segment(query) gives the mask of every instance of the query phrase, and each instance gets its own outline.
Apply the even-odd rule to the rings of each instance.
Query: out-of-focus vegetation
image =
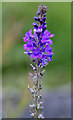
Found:
[[[32,72],[32,70],[29,64],[31,63],[31,61],[28,55],[24,55],[24,50],[23,46],[24,44],[23,39],[22,39],[26,32],[29,31],[30,28],[33,29],[32,23],[34,22],[33,17],[37,15],[36,14],[38,7],[41,3],[39,2],[30,2],[32,3],[25,2],[13,3],[9,2],[11,3],[3,3],[2,6],[2,46],[3,44],[2,50],[3,50],[2,54],[3,60],[2,59],[3,65],[2,63],[3,69],[2,67],[3,77],[3,95],[4,99],[3,114],[4,115],[8,117],[17,117],[21,114],[23,109],[26,108],[27,104],[31,101],[29,99],[30,95],[28,92],[27,87],[29,83],[30,85],[31,86],[33,85],[32,80],[29,75],[29,72]],[[70,23],[71,25],[70,7],[71,7],[70,3],[52,3],[46,2],[48,3],[44,3],[47,7],[48,5],[47,20],[47,28],[50,32],[55,34],[55,37],[51,40],[53,40],[53,46],[52,46],[54,54],[53,59],[53,61],[49,63],[47,67],[46,66],[46,71],[43,77],[43,89],[45,88],[49,89],[50,88],[57,87],[57,86],[66,84],[70,82],[70,69],[71,45],[71,28]]]

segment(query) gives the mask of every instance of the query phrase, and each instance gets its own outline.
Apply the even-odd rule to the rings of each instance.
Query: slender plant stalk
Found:
[[[37,91],[36,95],[37,97],[39,94],[39,90],[38,92],[39,86],[39,74],[38,76],[39,72],[39,66],[38,68],[39,58],[37,58],[37,66],[36,64],[37,68]],[[39,101],[38,100],[36,96],[36,119],[37,118],[38,120],[39,113],[39,109],[37,109]]]

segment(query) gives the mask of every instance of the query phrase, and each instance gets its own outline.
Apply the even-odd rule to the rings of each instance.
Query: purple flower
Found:
[[[33,22],[34,30],[33,29],[34,34],[32,34],[32,30],[30,28],[29,32],[26,33],[25,36],[24,38],[23,36],[24,42],[28,42],[23,46],[25,50],[25,51],[31,58],[32,59],[34,58],[36,62],[38,57],[39,59],[39,65],[42,64],[43,66],[47,64],[48,64],[48,62],[52,61],[52,57],[54,53],[52,51],[51,45],[53,45],[53,42],[50,38],[54,37],[54,34],[51,34],[50,31],[46,30],[47,26],[45,20],[46,22],[46,8],[47,10],[46,6],[44,6],[40,5],[42,6],[40,7],[37,13],[37,17],[34,17],[35,21],[36,21],[40,24],[39,25],[35,22]],[[41,8],[43,7],[43,9]]]
[[[36,50],[35,48],[30,56],[32,58],[42,58],[43,51],[42,53],[40,50],[40,48],[37,48]]]
[[[31,28],[30,31],[25,34],[25,37],[23,37],[24,41],[25,42],[29,40],[32,33],[32,32]]]
[[[47,26],[46,21],[46,16],[47,6],[46,6],[42,4],[41,4],[38,9],[37,13],[37,17],[34,17],[34,18],[36,22],[33,22],[33,28],[34,26],[33,33],[35,34],[32,34],[32,30],[30,29],[25,35],[25,37],[23,37],[24,41],[25,42],[26,42],[23,47],[24,47],[25,51],[24,54],[28,54],[29,55],[32,60],[33,58],[33,62],[35,62],[35,65],[30,64],[34,72],[33,75],[31,72],[30,74],[33,79],[34,86],[32,87],[34,88],[29,88],[29,84],[28,87],[28,89],[32,95],[33,101],[34,99],[34,104],[31,104],[30,107],[32,108],[33,112],[32,114],[31,112],[31,117],[34,118],[44,118],[42,112],[40,115],[40,113],[43,109],[43,102],[40,102],[41,98],[42,100],[42,95],[40,93],[41,88],[42,90],[42,86],[40,81],[45,71],[46,70],[42,70],[43,67],[44,69],[46,65],[51,61],[52,61],[52,57],[54,53],[52,51],[51,45],[53,45],[53,41],[50,39],[55,36],[53,35],[55,34],[51,34],[50,31],[46,30]]]
[[[33,44],[31,40],[26,44],[24,45],[25,51],[33,50]]]
[[[55,34],[51,34],[48,30],[45,30],[45,32],[41,34],[41,38],[42,38],[41,42],[43,43],[47,43],[51,45],[52,45],[52,40],[48,38],[55,36],[53,35]]]

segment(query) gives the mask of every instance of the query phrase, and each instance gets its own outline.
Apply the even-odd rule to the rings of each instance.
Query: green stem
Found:
[[[35,109],[36,119],[38,120],[39,110],[37,109],[38,105],[38,100],[37,96],[39,95],[38,91],[39,93],[38,88],[39,90],[39,69],[38,65],[39,61],[39,58],[37,58],[37,65],[36,63],[37,71],[37,77],[36,90],[36,96],[35,98],[36,110]]]

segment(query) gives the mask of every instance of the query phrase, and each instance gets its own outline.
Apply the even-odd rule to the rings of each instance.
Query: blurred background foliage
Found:
[[[29,64],[33,61],[30,60],[30,58],[28,55],[24,55],[24,51],[23,44],[24,46],[23,38],[25,35],[25,33],[31,29],[33,29],[33,25],[32,24],[34,21],[33,17],[37,15],[36,14],[38,7],[41,3],[39,2],[8,2],[4,3],[3,1],[2,6],[2,52],[2,66],[3,84],[3,116],[8,117],[19,117],[24,109],[25,109],[30,101],[31,98],[27,88],[28,84],[29,84],[31,87],[33,83],[31,77],[30,79],[29,72],[32,72],[32,70]],[[71,82],[70,76],[71,70],[70,72],[71,56],[71,9],[71,3],[60,3],[54,2],[56,3],[46,2],[48,3],[44,3],[47,7],[48,5],[47,20],[47,28],[50,32],[55,34],[55,37],[51,40],[53,40],[53,46],[52,46],[54,54],[53,57],[53,61],[49,63],[47,67],[46,68],[45,67],[46,71],[43,77],[43,90],[49,89],[49,90],[59,86],[64,85],[65,85]]]

